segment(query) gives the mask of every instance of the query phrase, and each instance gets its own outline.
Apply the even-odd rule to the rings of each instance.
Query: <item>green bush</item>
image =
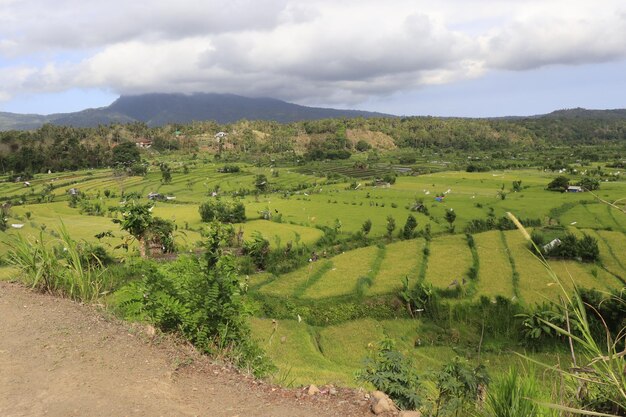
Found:
[[[232,358],[240,367],[246,367],[257,375],[265,375],[273,368],[259,347],[252,341],[250,329],[247,322],[249,311],[243,301],[242,294],[245,288],[236,272],[234,257],[224,251],[229,234],[220,224],[214,222],[205,239],[206,254],[203,261],[194,257],[182,257],[171,263],[160,265],[148,264],[141,280],[133,282],[122,289],[118,298],[118,305],[127,318],[149,320],[164,331],[178,331],[203,352],[225,354]]]
[[[359,140],[356,144],[355,149],[360,152],[362,152],[367,151],[371,149],[371,145],[365,141],[363,140]]]
[[[214,220],[227,223],[238,223],[245,222],[246,218],[245,211],[245,205],[241,202],[226,202],[218,200],[209,200],[199,206],[199,211],[202,222],[210,222]]]
[[[481,393],[485,392],[490,380],[485,367],[481,365],[473,367],[469,364],[467,360],[456,357],[450,362],[444,365],[440,371],[435,374],[435,383],[437,391],[436,407],[435,416],[442,415],[467,415],[475,406],[475,400],[480,397]]]
[[[0,208],[0,231],[5,231],[8,227],[8,217],[10,213],[9,212],[9,206],[3,204]]]
[[[235,173],[240,172],[240,167],[236,165],[224,165],[224,166],[217,169],[217,172],[224,173]]]
[[[565,259],[578,259],[584,262],[594,262],[599,261],[600,255],[597,240],[593,237],[584,233],[582,238],[578,238],[574,235],[567,232],[564,236],[560,237],[560,244],[545,248],[541,244],[545,239],[541,233],[532,231],[530,249],[535,251],[540,250],[544,256],[549,257]]]
[[[257,268],[261,269],[265,269],[270,251],[270,245],[269,241],[262,236],[260,232],[257,231],[252,234],[252,240],[244,243],[244,253],[250,256]]]
[[[402,409],[415,409],[421,405],[421,399],[419,394],[420,386],[420,382],[414,366],[411,360],[395,349],[395,342],[391,339],[387,338],[379,342],[377,350],[364,360],[364,368],[356,374],[357,381],[369,382],[377,389],[384,392]]]

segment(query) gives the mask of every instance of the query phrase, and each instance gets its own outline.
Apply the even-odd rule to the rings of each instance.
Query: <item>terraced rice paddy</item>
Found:
[[[446,289],[457,285],[462,285],[464,279],[469,284],[467,272],[472,263],[472,258],[470,250],[464,236],[460,235],[452,235],[437,238],[432,241],[430,247],[430,255],[428,259],[428,267],[426,275],[426,282],[430,283],[437,288]]]
[[[374,279],[373,284],[367,292],[367,295],[391,294],[396,293],[402,286],[401,279],[408,276],[412,282],[417,278],[418,270],[423,258],[422,251],[425,242],[421,239],[392,243],[387,245],[385,256],[380,266],[380,269]]]
[[[507,251],[500,237],[500,231],[491,231],[474,235],[474,239],[480,260],[480,265],[478,278],[477,293],[491,298],[498,295],[512,299],[515,294],[512,275],[512,270]]]
[[[369,273],[372,266],[372,261],[375,257],[377,251],[377,247],[368,247],[355,250],[332,258],[332,267],[306,289],[303,295],[306,298],[323,298],[347,295],[354,293],[358,280]]]
[[[233,225],[249,241],[256,231],[269,241],[272,249],[282,249],[289,243],[320,253],[316,244],[330,228],[337,232],[336,241],[324,247],[339,252],[344,242],[355,242],[364,222],[371,219],[372,229],[365,240],[359,240],[356,246],[369,245],[317,260],[278,276],[262,270],[247,277],[250,297],[267,298],[285,306],[291,303],[302,307],[366,303],[378,300],[393,304],[406,276],[413,287],[421,278],[438,289],[444,302],[454,306],[475,302],[481,295],[493,299],[498,296],[524,304],[558,299],[561,291],[544,266],[528,249],[528,244],[519,231],[489,231],[473,234],[479,268],[476,280],[468,278],[474,259],[463,230],[471,220],[503,217],[508,210],[521,219],[532,219],[561,233],[561,225],[579,236],[584,232],[598,238],[601,266],[573,261],[550,261],[550,266],[570,290],[575,285],[600,289],[619,288],[626,277],[626,215],[599,202],[591,195],[547,192],[545,187],[555,174],[536,170],[500,171],[477,173],[447,171],[415,176],[399,176],[394,185],[371,186],[371,179],[395,170],[388,163],[360,169],[351,161],[312,164],[304,167],[276,168],[239,164],[242,172],[229,174],[216,171],[223,165],[208,162],[171,160],[173,181],[163,185],[158,168],[153,164],[145,177],[115,176],[112,170],[95,170],[70,173],[38,174],[29,188],[20,183],[0,183],[0,197],[28,200],[29,204],[12,206],[8,224],[24,224],[21,229],[11,228],[0,234],[0,255],[6,254],[6,242],[17,234],[35,239],[41,233],[54,240],[54,231],[64,222],[75,239],[99,243],[120,259],[129,255],[121,249],[112,250],[126,236],[111,219],[118,214],[108,212],[109,207],[119,207],[122,193],[139,192],[144,203],[149,192],[159,192],[175,199],[156,203],[152,214],[176,222],[175,243],[181,252],[196,249],[206,224],[202,223],[197,209],[200,203],[214,198],[245,203],[247,222]],[[433,330],[424,320],[408,320],[406,313],[395,320],[362,318],[333,325],[313,326],[294,317],[272,324],[272,317],[252,318],[253,332],[280,369],[276,378],[286,384],[335,383],[354,386],[353,374],[376,343],[386,336],[394,338],[402,351],[413,358],[421,369],[434,369],[458,354],[449,346],[454,344],[440,341],[442,329]],[[68,188],[75,187],[103,207],[104,216],[88,216],[68,206]],[[422,239],[398,240],[398,234],[410,213],[418,219],[417,233],[430,226],[432,241]],[[611,201],[626,197],[626,181],[602,184],[599,196]],[[494,346],[484,356],[505,369],[511,361]],[[276,192],[255,192],[255,175],[264,174]],[[53,202],[37,203],[36,198],[47,184],[54,184]],[[452,208],[457,215],[454,225],[455,234],[450,234],[444,216]],[[466,332],[463,337],[477,343],[477,332],[453,327],[446,332]],[[396,221],[392,242],[386,237],[388,216]],[[350,176],[340,182],[319,176],[320,172]],[[0,265],[0,279],[9,279],[16,271]],[[111,230],[116,237],[97,240],[95,234]],[[522,191],[511,192],[511,183],[522,179]],[[421,203],[428,213],[411,211]],[[444,201],[435,201],[435,195],[445,195]],[[268,212],[274,221],[260,219]],[[442,169],[443,164],[433,164],[433,169]],[[463,290],[453,291],[458,284]]]

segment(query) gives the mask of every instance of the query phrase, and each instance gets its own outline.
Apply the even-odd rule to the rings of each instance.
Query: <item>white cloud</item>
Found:
[[[533,13],[529,13],[483,37],[482,41],[486,56],[487,65],[498,68],[522,70],[555,64],[570,65],[605,62],[619,60],[626,57],[626,8],[603,8],[600,3],[589,2],[587,7],[565,8],[558,12],[547,7],[539,8]]]
[[[0,0],[0,95],[5,97],[26,92],[62,91],[74,87],[111,89],[120,93],[165,92],[227,92],[258,96],[271,96],[311,104],[322,103],[353,104],[375,96],[383,96],[432,84],[442,84],[481,76],[491,69],[525,70],[553,64],[572,65],[623,59],[626,55],[626,9],[616,0],[581,1],[453,0],[435,2],[423,0],[398,0],[384,4],[375,0],[181,0],[129,1],[61,0],[53,3],[45,0]]]

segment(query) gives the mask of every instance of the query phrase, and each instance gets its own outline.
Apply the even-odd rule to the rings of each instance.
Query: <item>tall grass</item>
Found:
[[[478,414],[481,417],[540,417],[554,415],[550,410],[540,406],[535,400],[543,396],[541,386],[537,380],[529,373],[528,375],[522,375],[517,369],[512,367],[507,373],[490,385],[485,405],[485,409]]]
[[[21,277],[24,283],[40,291],[63,296],[76,300],[87,302],[95,300],[103,289],[103,275],[105,270],[99,260],[95,257],[95,263],[86,259],[79,243],[71,238],[65,226],[62,224],[58,232],[59,238],[54,238],[47,241],[42,230],[38,238],[33,240],[27,239],[19,235],[9,243],[9,250],[7,256],[8,262],[23,271]],[[58,256],[54,249],[55,244],[61,245],[62,256]]]
[[[594,306],[585,304],[575,284],[573,295],[569,294],[561,278],[556,275],[542,255],[538,260],[543,264],[552,280],[559,286],[564,309],[567,313],[567,325],[559,326],[547,321],[543,323],[570,340],[573,367],[563,368],[537,363],[545,367],[553,369],[573,384],[572,395],[569,400],[563,399],[547,406],[565,413],[600,416],[609,416],[626,415],[626,326],[622,327],[616,334],[612,334],[605,322]],[[587,310],[594,312],[603,325],[604,338],[595,337]],[[529,235],[513,214],[507,214],[528,240],[532,242]],[[625,302],[623,296],[620,301]]]

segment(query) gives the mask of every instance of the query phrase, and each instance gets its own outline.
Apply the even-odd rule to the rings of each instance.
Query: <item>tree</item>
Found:
[[[4,204],[0,206],[0,231],[5,231],[8,227],[9,208],[9,204]]]
[[[162,177],[162,183],[167,184],[171,183],[172,180],[171,169],[167,163],[161,163],[159,166],[161,171]]]
[[[390,240],[392,239],[392,235],[394,231],[396,228],[396,223],[394,218],[390,215],[386,218],[387,222],[386,225],[387,235]]]
[[[445,215],[445,219],[449,224],[449,228],[451,232],[451,234],[454,230],[454,228],[453,224],[457,216],[455,211],[452,209],[448,209],[450,210],[446,210]]]
[[[578,250],[578,256],[585,262],[594,262],[600,260],[599,249],[596,239],[588,234],[584,234],[584,236],[577,242]]]
[[[361,228],[364,235],[367,236],[371,230],[372,225],[372,221],[369,219],[368,219],[363,223]]]
[[[552,181],[547,185],[547,189],[551,191],[559,191],[563,192],[566,191],[569,186],[569,178],[568,178],[564,176],[558,176]]]
[[[598,179],[590,177],[583,177],[578,184],[580,186],[585,190],[588,191],[598,190],[600,187],[600,183]]]
[[[409,214],[402,230],[400,236],[405,239],[410,239],[413,237],[415,228],[417,227],[417,222],[415,217],[411,214]]]
[[[134,199],[129,199],[122,211],[122,220],[116,219],[112,222],[120,224],[121,229],[129,233],[133,238],[137,240],[141,257],[146,257],[146,242],[151,238],[158,238],[160,243],[165,246],[166,243],[168,248],[173,249],[173,241],[171,237],[173,226],[171,223],[159,218],[153,218],[151,212],[152,204],[143,204]],[[160,229],[162,233],[160,235],[156,229]],[[155,232],[150,229],[156,227]]]
[[[254,184],[257,191],[261,192],[265,192],[269,188],[269,184],[267,178],[264,174],[258,174],[255,178]]]
[[[522,191],[522,180],[512,181],[512,191],[514,192],[518,192]]]
[[[136,163],[141,161],[140,153],[138,147],[134,143],[130,142],[122,142],[113,148],[112,155],[112,162],[111,160],[113,166],[120,166],[129,167]]]

